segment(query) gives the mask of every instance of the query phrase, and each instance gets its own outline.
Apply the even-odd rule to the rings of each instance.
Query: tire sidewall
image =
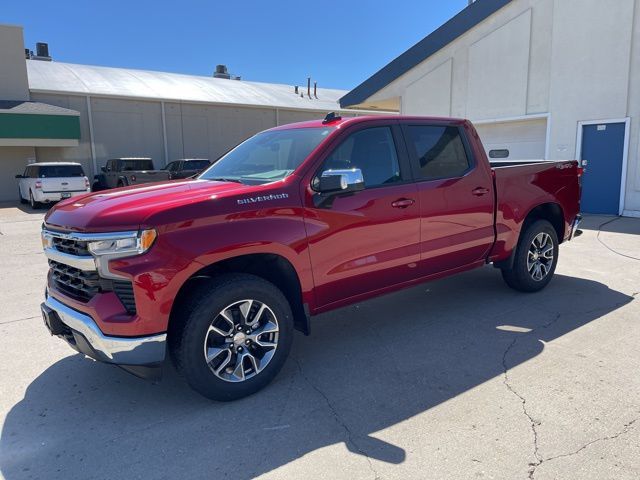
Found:
[[[559,252],[559,244],[557,234],[553,226],[547,220],[538,220],[529,225],[522,236],[519,243],[517,255],[514,264],[514,269],[523,288],[529,291],[537,291],[542,289],[550,282],[554,275],[558,260]],[[554,258],[549,272],[542,280],[537,281],[532,278],[527,267],[527,260],[529,248],[534,238],[541,233],[545,233],[549,234],[553,242],[553,252]]]
[[[183,331],[180,364],[180,369],[193,389],[210,398],[223,401],[231,400],[249,395],[265,387],[277,374],[286,360],[291,346],[293,335],[293,320],[290,306],[280,291],[270,283],[256,277],[221,284],[206,294],[192,311],[187,320]],[[267,366],[257,375],[241,382],[227,382],[217,377],[210,369],[205,360],[203,351],[205,338],[210,324],[222,309],[235,302],[246,299],[257,300],[269,306],[277,318],[279,330],[278,335],[278,344],[275,354]]]

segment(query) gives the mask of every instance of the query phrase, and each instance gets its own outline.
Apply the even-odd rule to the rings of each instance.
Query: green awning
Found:
[[[25,139],[80,140],[80,129],[79,112],[57,106],[36,102],[0,101],[0,139]]]

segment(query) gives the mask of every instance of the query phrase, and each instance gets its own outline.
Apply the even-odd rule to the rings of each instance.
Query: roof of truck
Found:
[[[338,117],[334,120],[326,122],[322,120],[314,120],[287,124],[276,127],[269,130],[282,130],[295,128],[340,127],[360,123],[378,121],[415,121],[441,123],[458,124],[467,121],[461,118],[439,117],[412,116],[394,115],[365,115],[367,116],[347,117]]]
[[[29,165],[27,166],[81,166],[81,164],[76,162],[37,162]]]

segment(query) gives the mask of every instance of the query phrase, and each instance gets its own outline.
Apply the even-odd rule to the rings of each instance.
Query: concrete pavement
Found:
[[[562,247],[556,277],[545,291],[530,295],[513,292],[503,284],[499,272],[491,267],[423,285],[314,318],[312,337],[296,336],[291,357],[273,384],[257,395],[229,404],[212,403],[194,394],[170,368],[162,382],[144,382],[118,369],[83,358],[44,330],[39,311],[47,265],[40,248],[39,231],[43,215],[5,205],[0,211],[0,476],[7,479],[195,478],[210,479],[232,478],[467,479],[614,479],[640,479],[640,272],[640,220],[616,219],[598,231],[598,227],[612,218],[588,217],[583,236]]]

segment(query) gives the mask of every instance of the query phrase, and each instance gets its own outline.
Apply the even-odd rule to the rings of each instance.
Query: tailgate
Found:
[[[86,190],[85,177],[61,177],[59,178],[41,178],[43,194],[44,193],[73,192],[84,191]]]

